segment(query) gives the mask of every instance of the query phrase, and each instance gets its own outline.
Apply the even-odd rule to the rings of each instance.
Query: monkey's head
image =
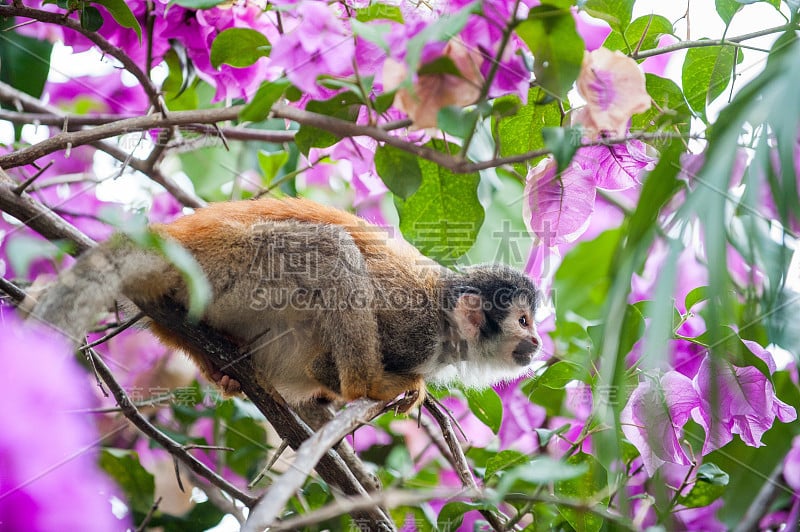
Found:
[[[528,276],[512,268],[501,265],[483,265],[466,268],[451,283],[446,291],[445,312],[456,334],[460,348],[455,349],[445,362],[452,367],[444,368],[434,380],[441,382],[457,379],[468,386],[484,386],[505,380],[510,380],[528,372],[535,356],[540,350],[541,340],[536,330],[534,317],[540,298],[540,293]]]

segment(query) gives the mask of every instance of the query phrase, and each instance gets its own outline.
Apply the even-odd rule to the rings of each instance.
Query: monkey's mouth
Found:
[[[521,366],[526,366],[530,364],[539,348],[539,344],[527,339],[519,342],[514,350],[513,349],[512,356],[514,362]]]

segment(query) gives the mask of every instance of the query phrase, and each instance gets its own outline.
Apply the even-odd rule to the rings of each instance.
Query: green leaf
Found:
[[[574,83],[580,71],[584,55],[585,46],[575,27],[575,21],[570,11],[543,5],[531,9],[527,19],[517,26],[516,31],[520,38],[527,44],[534,56],[534,71],[536,78],[536,83],[552,95],[563,99]]]
[[[645,331],[645,318],[642,313],[636,305],[627,305],[623,320],[623,324],[620,336],[620,343],[619,352],[621,356],[627,355],[633,348],[636,342],[641,338]],[[670,303],[672,299],[667,299]]]
[[[306,107],[306,111],[325,115],[351,122],[355,122],[360,108],[360,97],[354,93],[346,92],[335,96],[328,100],[321,101],[315,100],[310,101]],[[302,124],[295,137],[296,144],[301,153],[308,155],[310,148],[314,147],[321,148],[329,147],[339,141],[340,137],[328,131]]]
[[[366,7],[356,9],[356,15],[355,19],[360,22],[367,22],[378,19],[384,19],[389,20],[403,24],[404,22],[401,10],[398,6],[378,2],[374,2]]]
[[[698,468],[696,476],[697,480],[709,483],[710,484],[718,486],[727,486],[729,482],[729,475],[722,470],[716,465],[712,463],[704,463]]]
[[[526,454],[513,450],[505,450],[496,454],[487,461],[484,477],[487,481],[499,472],[526,463],[531,460],[531,457]]]
[[[230,144],[229,149],[220,143],[207,143],[200,148],[192,151],[179,154],[182,169],[190,179],[198,195],[207,201],[222,201],[230,199],[230,189],[222,190],[228,183],[232,183],[235,178],[243,168],[244,149],[242,143]]]
[[[8,29],[14,22],[13,18],[0,20],[0,81],[1,81],[36,98],[41,97],[50,69],[50,57],[53,46],[50,42],[37,40]]]
[[[733,16],[743,7],[742,3],[736,0],[715,0],[715,4],[716,10],[721,19],[725,22],[726,26],[730,25]]]
[[[88,31],[94,32],[100,29],[104,23],[103,18],[99,10],[92,6],[85,6],[80,13],[80,24],[82,28]]]
[[[147,529],[155,529],[165,532],[183,532],[187,530],[207,530],[213,528],[218,525],[226,513],[218,508],[210,501],[206,501],[201,503],[195,504],[189,512],[181,516],[176,516],[164,513],[157,512],[148,523]]]
[[[546,146],[553,154],[557,163],[557,173],[560,173],[566,169],[580,145],[581,132],[580,128],[545,127],[542,130],[542,136]]]
[[[259,88],[251,100],[240,113],[239,118],[244,121],[260,122],[266,119],[270,112],[273,105],[283,96],[287,89],[291,85],[288,79],[282,78],[277,80],[264,82]]]
[[[630,219],[627,245],[631,251],[638,246],[645,236],[651,235],[657,223],[657,219],[661,209],[683,184],[675,178],[681,168],[680,157],[685,147],[681,141],[672,140],[662,151],[659,161],[655,167],[644,180],[640,197],[636,210]],[[642,244],[639,251],[643,253],[646,246]]]
[[[567,383],[576,380],[586,382],[589,378],[589,374],[587,368],[566,360],[561,360],[546,369],[544,373],[537,379],[537,384],[543,386],[553,389],[563,389]]]
[[[450,57],[442,56],[424,64],[419,68],[417,73],[420,75],[435,74],[449,74],[463,79],[463,74],[458,68],[453,60]]]
[[[723,471],[713,463],[704,463],[697,471],[695,483],[688,494],[679,496],[678,503],[690,508],[697,508],[707,506],[723,495],[725,492],[729,482],[729,475]]]
[[[268,57],[271,49],[269,41],[261,32],[247,28],[230,28],[221,32],[212,43],[210,54],[210,60],[213,67],[217,69],[224,63],[234,67],[241,68],[249,67],[262,57]]]
[[[210,9],[224,3],[227,0],[171,0],[169,4],[175,4],[186,8],[192,10],[201,10]]]
[[[682,71],[682,83],[687,101],[698,114],[704,116],[707,104],[714,100],[723,92],[730,82],[736,56],[736,48],[729,46],[708,46],[710,47],[691,48],[687,52]]]
[[[545,455],[534,459],[528,463],[508,470],[501,479],[497,488],[498,495],[503,496],[519,482],[534,485],[541,485],[578,478],[585,474],[590,469],[586,463],[563,462]]]
[[[119,25],[123,27],[133,29],[136,33],[141,45],[142,37],[142,32],[140,24],[125,1],[126,0],[92,0],[93,3],[104,6]]]
[[[691,311],[694,306],[699,302],[704,301],[708,299],[708,290],[706,286],[700,286],[693,289],[686,295],[685,300],[685,308],[687,312]]]
[[[569,321],[568,317],[569,313],[575,313],[588,320],[597,320],[603,317],[603,304],[608,294],[611,265],[620,237],[620,230],[611,230],[603,233],[594,240],[580,243],[571,250],[564,258],[554,277],[554,302],[557,320]]]
[[[472,246],[484,220],[485,212],[477,197],[477,190],[480,179],[479,173],[456,174],[432,162],[425,160],[418,160],[423,178],[419,189],[405,201],[395,196],[395,202],[399,215],[401,233],[424,254],[444,264],[452,264]],[[455,153],[459,150],[457,146],[449,145],[449,150],[444,141],[434,139],[425,145],[439,151]]]
[[[479,420],[491,429],[494,434],[498,434],[503,418],[503,404],[498,394],[491,388],[487,388],[484,390],[470,390],[465,394],[471,411]]]
[[[144,469],[136,452],[122,449],[106,449],[101,450],[99,462],[101,468],[115,480],[125,494],[132,510],[139,513],[143,516],[149,511],[154,501],[155,483],[153,475]]]
[[[608,22],[612,29],[620,34],[624,34],[630,23],[633,8],[634,0],[587,0],[583,6],[586,12],[592,16]]]
[[[475,128],[479,119],[481,118],[479,111],[475,108],[467,110],[456,106],[447,106],[440,109],[437,114],[437,126],[444,132],[450,135],[460,138],[466,138]]]
[[[268,448],[264,443],[267,438],[261,419],[256,419],[246,416],[240,411],[233,420],[223,425],[224,431],[223,437],[225,446],[233,448],[233,452],[224,452],[223,456],[225,463],[231,470],[245,478],[253,478],[260,470],[261,465],[265,460]]]
[[[607,488],[608,476],[601,464],[592,456],[580,452],[567,459],[566,463],[573,466],[582,466],[586,468],[586,472],[578,477],[555,482],[555,496],[592,503],[597,499],[596,495]],[[559,512],[575,530],[594,532],[599,531],[603,524],[602,518],[595,514],[564,506],[559,506]],[[604,507],[602,501],[598,506]]]
[[[304,500],[307,504],[307,510],[315,510],[321,507],[326,503],[329,502],[331,497],[330,490],[327,486],[319,482],[309,482],[302,491]]]
[[[631,131],[639,131],[652,132],[677,129],[682,135],[688,135],[690,127],[691,115],[690,108],[684,97],[683,92],[677,84],[671,80],[647,73],[646,78],[646,88],[654,104],[644,113],[637,114],[632,117]]]
[[[385,113],[393,104],[396,92],[396,90],[392,90],[394,91],[384,92],[376,96],[374,102],[374,108],[376,112],[381,113]]]
[[[554,436],[558,436],[563,434],[567,432],[572,426],[568,423],[561,426],[556,429],[548,429],[538,428],[534,429],[538,438],[540,448],[546,447]]]
[[[195,74],[193,65],[186,55],[185,50],[181,47],[173,47],[167,53],[164,58],[168,68],[168,75],[162,84],[162,90],[167,104],[170,110],[194,110],[200,106],[200,99],[194,82],[198,80]]]
[[[548,103],[540,103],[548,96],[541,88],[533,88],[528,91],[528,103],[523,106],[516,96],[504,96],[495,100],[492,113],[497,116],[507,116],[510,110],[516,106],[518,110],[506,118],[495,118],[494,129],[498,132],[497,139],[501,155],[505,157],[515,155],[519,155],[530,151],[542,149],[546,146],[541,131],[546,127],[560,127],[562,117],[557,101],[552,100]],[[516,163],[513,168],[523,176],[527,174],[527,167],[525,163]],[[540,159],[533,159],[528,163],[534,166]]]
[[[471,510],[486,509],[486,503],[479,503],[459,501],[453,501],[444,505],[440,511],[437,520],[437,530],[444,531],[454,531],[459,529],[463,521],[464,514]]]
[[[280,151],[272,153],[263,150],[259,150],[258,155],[258,162],[264,176],[264,183],[268,185],[275,178],[282,167],[289,159],[289,153],[285,151]]]
[[[382,145],[377,148],[374,159],[376,171],[391,192],[403,199],[407,199],[419,189],[423,178],[418,158],[404,150],[388,145]]]
[[[621,50],[627,53],[633,52],[637,47],[639,51],[643,51],[653,49],[658,46],[658,42],[662,35],[673,33],[673,27],[671,22],[663,16],[657,15],[646,15],[636,19],[629,25],[624,34],[612,31],[603,43],[603,47],[613,50]]]

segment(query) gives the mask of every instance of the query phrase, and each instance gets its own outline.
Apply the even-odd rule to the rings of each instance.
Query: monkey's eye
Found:
[[[527,317],[523,315],[523,316],[520,317],[518,321],[519,323],[522,327],[527,327],[528,325],[528,321]]]

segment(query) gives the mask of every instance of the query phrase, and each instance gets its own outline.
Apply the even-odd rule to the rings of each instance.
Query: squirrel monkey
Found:
[[[206,275],[214,294],[202,317],[204,323],[226,335],[250,353],[257,382],[269,382],[291,404],[298,405],[316,398],[347,401],[363,397],[386,401],[406,392],[417,392],[420,401],[424,398],[426,381],[442,385],[457,381],[471,387],[486,386],[524,374],[541,345],[533,321],[540,294],[527,276],[506,266],[475,266],[455,273],[429,260],[408,243],[350,213],[302,199],[263,199],[212,204],[173,222],[150,226],[158,235],[178,242],[193,255]],[[143,249],[119,234],[82,256],[40,299],[32,313],[74,338],[83,336],[98,313],[123,295],[134,302],[155,302],[167,295],[188,306],[188,292],[179,272],[158,252]],[[151,322],[151,331],[167,344],[181,348],[193,358],[205,375],[229,393],[237,392],[240,384],[215,368],[204,355],[188,348],[170,330]]]

